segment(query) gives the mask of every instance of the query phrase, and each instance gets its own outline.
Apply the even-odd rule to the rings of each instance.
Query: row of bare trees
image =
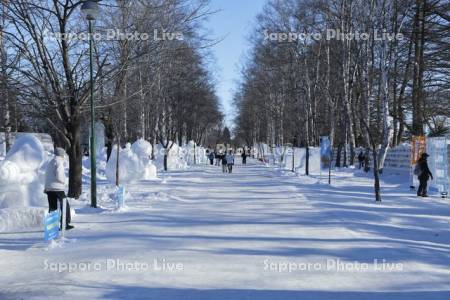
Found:
[[[207,67],[208,47],[212,42],[206,39],[199,30],[203,21],[210,13],[207,0],[114,0],[99,2],[100,14],[94,25],[94,41],[96,118],[105,122],[109,147],[118,141],[123,143],[143,137],[155,144],[159,143],[168,149],[176,142],[192,140],[200,143],[221,124],[222,117],[215,92],[214,81]],[[1,93],[7,92],[10,98],[2,96],[2,120],[0,124],[7,133],[21,128],[11,128],[11,121],[6,121],[14,112],[14,117],[29,130],[51,132],[57,144],[67,149],[70,162],[69,179],[69,197],[80,197],[81,190],[82,131],[90,121],[89,113],[89,97],[90,93],[87,24],[80,12],[81,0],[2,0],[2,52],[1,70],[2,82]]]
[[[239,114],[237,118],[237,134],[250,145],[256,142],[265,142],[272,145],[291,143],[307,147],[318,144],[320,135],[329,135],[335,148],[345,150],[350,164],[354,163],[356,146],[365,147],[375,163],[375,178],[381,173],[388,148],[400,144],[412,135],[433,134],[444,134],[443,116],[450,117],[450,2],[443,0],[282,0],[269,2],[259,16],[253,42],[253,49],[243,70],[243,80],[235,99]]]
[[[247,64],[243,69],[243,80],[235,100],[239,113],[237,119],[237,135],[250,145],[256,142],[265,142],[272,145],[291,143],[306,147],[318,144],[320,135],[329,135],[335,149],[344,150],[344,165],[354,164],[356,146],[365,147],[368,154],[374,159],[376,179],[382,170],[388,148],[409,139],[411,135],[434,134],[444,134],[445,117],[450,117],[450,42],[450,2],[442,0],[273,0],[267,4],[263,13],[259,15],[253,41],[254,45]]]

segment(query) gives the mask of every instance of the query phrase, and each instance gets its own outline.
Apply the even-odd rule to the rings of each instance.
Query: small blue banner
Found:
[[[58,211],[54,211],[50,213],[45,217],[44,222],[44,238],[47,242],[51,240],[55,239],[59,237],[59,233],[60,221],[61,215],[59,209]]]
[[[324,136],[320,137],[320,155],[321,165],[321,169],[328,169],[330,165],[332,152],[330,138],[327,136]]]
[[[116,196],[117,206],[119,208],[123,208],[125,204],[124,200],[125,196],[125,188],[123,186],[119,186],[117,190]]]

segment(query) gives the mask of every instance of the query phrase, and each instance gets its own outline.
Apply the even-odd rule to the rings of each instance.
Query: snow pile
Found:
[[[9,232],[26,229],[41,227],[43,228],[43,222],[45,215],[47,211],[47,208],[43,208],[29,207],[30,208],[12,209],[10,208],[0,209],[0,232]]]
[[[147,154],[152,152],[151,146],[147,141],[140,140],[133,144],[134,145],[127,144],[125,149],[120,149],[119,156],[119,179],[120,183],[129,183],[144,180],[151,180],[157,178],[157,170]],[[106,169],[105,171],[107,179],[113,184],[116,180],[117,147],[118,146],[114,146],[110,159],[106,165]]]
[[[47,155],[41,142],[35,137],[31,135],[24,135],[18,138],[6,156],[4,160],[0,162],[0,208],[26,207],[31,206],[47,206],[46,199],[44,192],[44,174],[39,171],[47,160]]]
[[[167,156],[167,162],[168,170],[175,170],[186,169],[188,165],[184,157],[183,148],[174,143],[170,150],[168,151]],[[164,168],[164,156],[167,151],[162,145],[158,144],[155,148],[155,163],[158,169],[161,170]]]

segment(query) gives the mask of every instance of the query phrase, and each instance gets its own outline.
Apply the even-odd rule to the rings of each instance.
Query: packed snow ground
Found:
[[[236,165],[234,174],[222,174],[220,167],[202,165],[186,170],[168,173],[162,180],[137,183],[128,187],[127,209],[116,210],[112,197],[113,189],[104,181],[99,188],[101,209],[89,209],[86,202],[72,203],[78,213],[73,219],[76,228],[68,233],[65,244],[47,245],[42,240],[42,232],[35,230],[0,234],[0,299],[271,299],[446,299],[450,299],[450,204],[448,199],[412,197],[408,183],[383,183],[383,204],[373,203],[372,181],[359,172],[339,172],[334,175],[331,187],[317,177],[302,177],[252,161],[248,166]]]

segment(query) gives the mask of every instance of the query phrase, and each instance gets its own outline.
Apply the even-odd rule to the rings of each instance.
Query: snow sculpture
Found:
[[[47,155],[41,142],[35,137],[31,135],[25,135],[18,138],[6,156],[4,160],[0,162],[0,208],[36,206],[46,206],[46,198],[44,193],[43,176],[45,175],[38,173],[40,169],[47,160]]]
[[[157,177],[157,169],[155,165],[151,162],[152,148],[153,148],[151,144],[143,139],[140,139],[134,143],[131,147],[132,151],[136,154],[142,163],[143,165],[144,171],[142,176],[142,180],[149,180],[156,179]]]
[[[125,149],[121,149],[119,153],[119,184],[135,182],[142,180],[151,180],[157,178],[157,170],[150,159],[151,151],[151,144],[143,140],[139,140],[132,145],[128,144],[126,145]],[[106,175],[108,180],[113,183],[116,181],[117,146],[114,146],[111,156],[106,166]]]

